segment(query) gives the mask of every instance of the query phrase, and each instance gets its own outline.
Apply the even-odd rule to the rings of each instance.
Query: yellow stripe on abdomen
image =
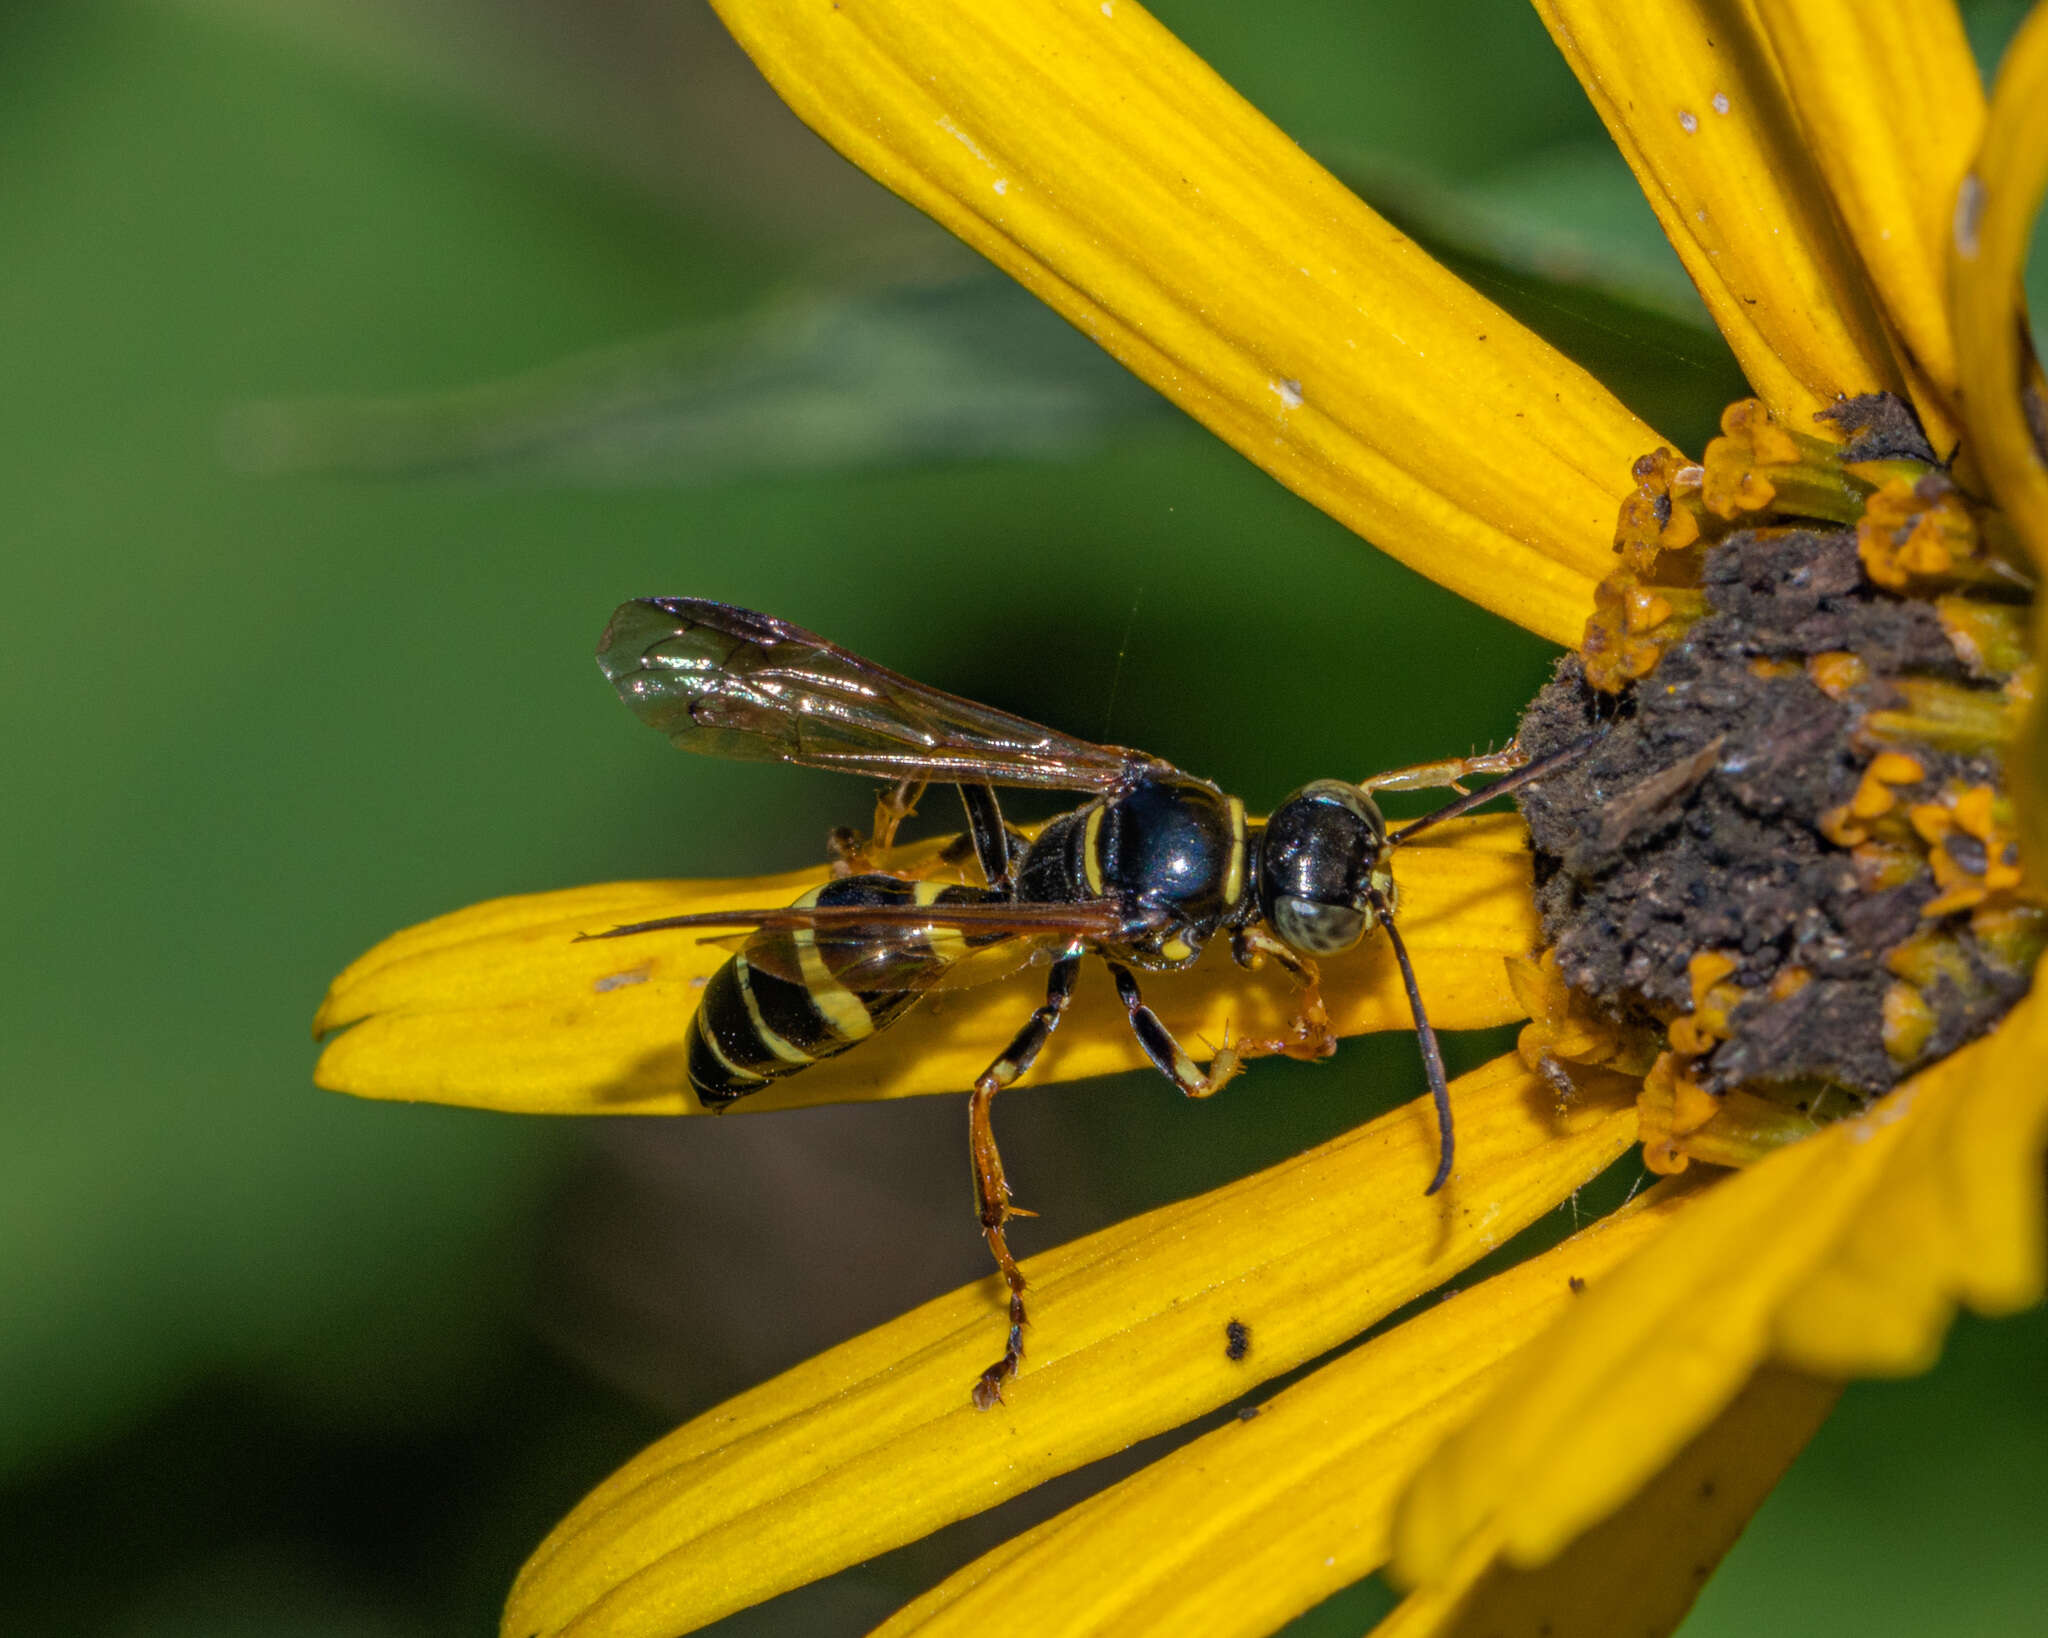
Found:
[[[874,1021],[859,997],[834,976],[817,946],[814,928],[797,928],[790,934],[797,953],[800,973],[806,994],[824,1021],[846,1041],[861,1040],[874,1033]]]
[[[752,970],[743,953],[733,958],[734,978],[746,1008],[750,1023],[759,1042],[778,1059],[794,1065],[804,1065],[816,1061],[815,1056],[799,1047],[771,1028],[765,1021],[751,982]]]

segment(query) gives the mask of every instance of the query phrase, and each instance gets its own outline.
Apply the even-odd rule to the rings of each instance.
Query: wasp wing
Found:
[[[796,983],[810,983],[819,960],[840,984],[857,991],[954,988],[998,980],[1028,965],[1042,953],[1081,941],[1126,938],[1142,930],[1109,899],[1062,904],[884,904],[802,905],[687,914],[631,924],[580,937],[610,939],[668,930],[705,930],[704,942],[745,954],[750,964]]]
[[[817,945],[834,977],[854,991],[954,991],[997,982],[1036,964],[1047,962],[1068,946],[1065,939],[1049,935],[1000,935],[992,942],[977,941],[966,954],[939,958],[921,937],[897,933],[885,938],[850,943],[839,934],[826,933]],[[778,936],[754,931],[702,938],[698,942],[746,956],[755,969],[800,983],[805,981],[803,960],[793,945]]]
[[[699,598],[649,598],[620,605],[598,644],[598,664],[630,709],[683,750],[746,760],[771,760],[873,776],[1089,791],[1108,790],[1143,768],[1162,765],[1141,753],[1079,740],[1005,712],[926,686],[772,616]]]

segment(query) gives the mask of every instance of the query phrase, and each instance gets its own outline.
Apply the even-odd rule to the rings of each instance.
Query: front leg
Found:
[[[1246,971],[1256,971],[1269,956],[1283,966],[1300,986],[1297,1015],[1287,1036],[1240,1038],[1231,1045],[1241,1060],[1280,1054],[1311,1061],[1328,1057],[1336,1052],[1337,1039],[1320,991],[1318,966],[1309,958],[1299,954],[1260,924],[1236,928],[1232,935],[1232,958]]]
[[[1360,782],[1360,788],[1370,794],[1379,791],[1411,791],[1448,787],[1461,795],[1465,794],[1464,780],[1476,776],[1512,773],[1525,766],[1531,758],[1512,740],[1509,745],[1498,751],[1465,758],[1455,758],[1420,764],[1371,776]]]

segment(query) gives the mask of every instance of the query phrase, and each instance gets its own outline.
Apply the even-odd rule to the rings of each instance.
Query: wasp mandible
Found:
[[[938,987],[1006,974],[1037,958],[1050,961],[1044,1000],[971,1087],[970,1149],[980,1225],[1010,1294],[1006,1350],[973,1387],[977,1407],[993,1406],[1022,1361],[1026,1281],[1005,1240],[1013,1206],[989,1117],[994,1096],[1028,1070],[1061,1021],[1086,956],[1106,964],[1144,1054],[1187,1096],[1209,1097],[1260,1055],[1328,1056],[1335,1044],[1315,965],[1383,928],[1406,987],[1440,1129],[1440,1159],[1427,1193],[1441,1188],[1454,1164],[1453,1122],[1442,1058],[1398,928],[1390,849],[1550,771],[1583,745],[1532,763],[1514,748],[1351,782],[1323,778],[1301,787],[1261,822],[1214,784],[1140,751],[1092,743],[927,686],[765,614],[703,599],[650,597],[621,604],[599,641],[598,663],[628,706],[685,751],[864,774],[892,785],[869,844],[839,834],[839,876],[786,906],[659,918],[588,936],[611,938],[671,929],[741,928],[735,953],[706,985],[692,1025],[687,1071],[701,1101],[718,1108],[860,1044]],[[1242,968],[1274,959],[1299,985],[1298,1018],[1283,1036],[1226,1041],[1203,1069],[1144,1001],[1137,973],[1187,969],[1220,934]],[[865,867],[928,782],[958,786],[980,885],[905,877]],[[1373,791],[1448,785],[1481,773],[1507,776],[1390,834]],[[1086,793],[1087,800],[1027,837],[1003,820],[997,786]]]

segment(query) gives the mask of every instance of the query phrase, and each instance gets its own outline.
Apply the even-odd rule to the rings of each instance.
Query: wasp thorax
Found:
[[[1356,945],[1395,904],[1391,873],[1385,868],[1386,826],[1376,804],[1361,788],[1336,780],[1320,780],[1303,787],[1282,803],[1266,823],[1259,850],[1258,895],[1260,911],[1273,932],[1293,948],[1310,955],[1332,955]]]

